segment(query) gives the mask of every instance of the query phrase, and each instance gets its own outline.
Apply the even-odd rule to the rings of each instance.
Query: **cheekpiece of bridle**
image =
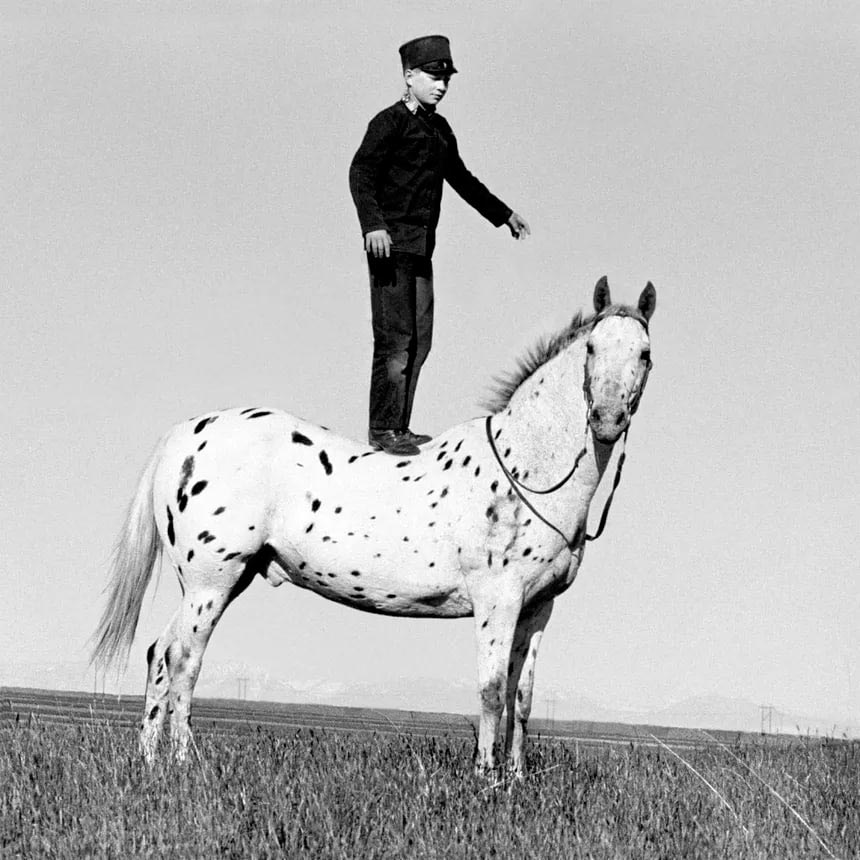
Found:
[[[586,404],[585,441],[570,470],[560,481],[548,488],[540,489],[527,486],[511,473],[500,456],[492,434],[491,425],[492,415],[488,415],[485,422],[486,435],[491,449],[502,471],[508,480],[513,491],[528,509],[546,525],[561,536],[569,550],[573,551],[581,540],[578,531],[571,540],[554,524],[546,519],[522,493],[522,489],[532,494],[545,495],[555,492],[565,485],[574,475],[582,458],[586,453],[586,446],[589,423],[593,401],[588,363],[586,358],[583,377],[583,393]],[[626,443],[632,419],[638,409],[653,363],[649,357],[638,392],[629,401],[630,418],[623,434],[622,451],[619,457],[611,490],[602,512],[596,533],[590,535],[586,533],[585,541],[596,541],[603,533],[614,496],[620,483],[623,465],[626,458]],[[636,317],[644,326],[647,334],[648,330],[647,320]],[[597,317],[595,324],[600,321],[601,317]]]

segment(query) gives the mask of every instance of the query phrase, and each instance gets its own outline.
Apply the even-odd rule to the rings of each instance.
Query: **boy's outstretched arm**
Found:
[[[506,224],[514,238],[523,239],[531,233],[527,223],[522,217],[489,191],[467,168],[461,158],[454,133],[448,127],[447,132],[448,143],[450,147],[445,179],[464,200],[497,227]]]

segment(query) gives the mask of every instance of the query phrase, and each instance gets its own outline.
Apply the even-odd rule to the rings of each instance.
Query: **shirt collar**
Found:
[[[403,95],[402,100],[407,109],[414,115],[427,117],[431,116],[435,111],[423,107],[418,100],[413,97],[410,91],[408,91]]]

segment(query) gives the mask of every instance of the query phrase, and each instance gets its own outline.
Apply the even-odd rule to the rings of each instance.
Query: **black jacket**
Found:
[[[497,227],[507,222],[512,210],[488,190],[465,166],[459,154],[455,137],[445,118],[419,107],[414,115],[401,100],[380,112],[370,122],[363,140],[351,163],[349,175],[350,187],[363,234],[379,229],[387,229],[391,237],[393,250],[430,257],[433,251],[442,195],[443,179],[447,181],[461,197]]]

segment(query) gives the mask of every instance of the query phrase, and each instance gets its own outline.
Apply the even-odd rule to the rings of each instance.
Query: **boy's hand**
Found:
[[[513,237],[517,239],[525,239],[530,233],[530,229],[528,223],[519,215],[515,212],[512,212],[506,223]]]
[[[369,231],[365,236],[365,246],[367,253],[378,259],[390,257],[391,245],[391,240],[388,231],[384,229]]]

